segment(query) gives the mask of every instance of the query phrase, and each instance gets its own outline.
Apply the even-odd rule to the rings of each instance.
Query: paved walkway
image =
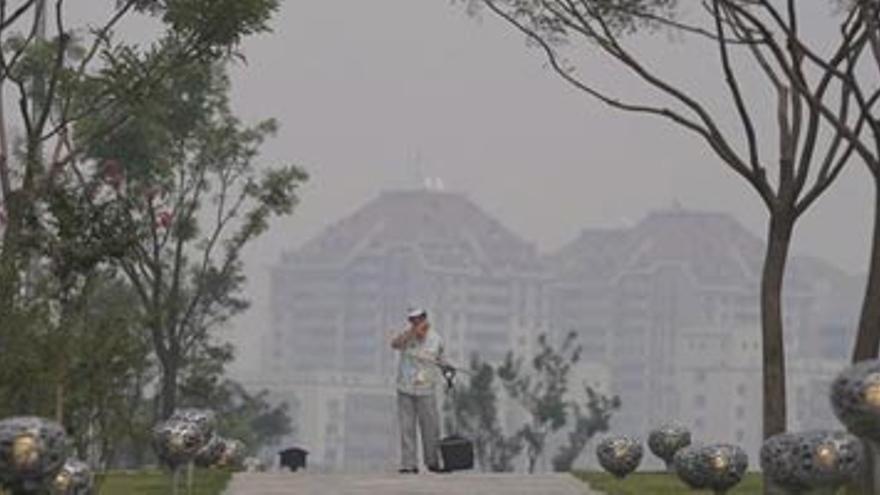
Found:
[[[405,475],[389,474],[339,475],[279,472],[275,473],[240,473],[235,475],[224,495],[520,495],[599,495],[586,484],[567,474],[541,474],[537,475],[469,473]]]

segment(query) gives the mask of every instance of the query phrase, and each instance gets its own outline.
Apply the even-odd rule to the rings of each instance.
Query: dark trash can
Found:
[[[439,441],[439,445],[443,462],[444,469],[448,471],[469,470],[474,468],[474,447],[473,442],[468,439],[458,435],[451,435]]]
[[[279,452],[281,466],[286,467],[295,472],[296,471],[301,468],[306,468],[308,451],[300,448],[294,447],[283,450]]]

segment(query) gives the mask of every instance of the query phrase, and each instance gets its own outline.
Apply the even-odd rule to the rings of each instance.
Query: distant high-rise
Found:
[[[553,328],[577,330],[585,347],[584,359],[604,363],[610,368],[611,388],[622,397],[623,409],[612,419],[616,430],[643,436],[651,427],[668,420],[686,420],[700,438],[745,443],[754,454],[761,437],[761,353],[759,292],[764,244],[728,215],[674,209],[652,213],[634,227],[614,230],[589,230],[549,259],[554,281],[548,290],[550,323]],[[783,301],[790,388],[802,397],[791,404],[793,422],[832,422],[825,389],[805,389],[801,384],[827,381],[840,354],[841,342],[848,342],[850,321],[843,315],[856,313],[843,311],[837,290],[847,277],[819,260],[793,258],[788,267]],[[817,400],[804,398],[813,393]]]
[[[273,377],[275,391],[288,390],[281,397],[296,398],[300,406],[302,441],[312,443],[320,464],[349,469],[367,468],[396,460],[395,410],[393,404],[396,355],[390,348],[390,334],[406,328],[405,316],[410,305],[427,307],[432,326],[444,337],[449,358],[465,365],[474,351],[486,360],[498,361],[510,350],[526,351],[540,332],[546,331],[543,289],[546,279],[536,249],[492,219],[462,195],[435,191],[386,192],[352,215],[340,221],[273,267],[271,278],[272,328],[264,343],[263,376]]]

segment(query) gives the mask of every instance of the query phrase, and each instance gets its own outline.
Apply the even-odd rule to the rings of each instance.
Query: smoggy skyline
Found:
[[[282,124],[278,138],[265,146],[265,158],[294,160],[312,175],[297,213],[271,232],[258,249],[265,255],[297,246],[331,223],[348,214],[384,190],[419,187],[423,177],[441,177],[447,189],[464,193],[545,253],[573,239],[584,227],[619,226],[635,223],[649,211],[678,203],[687,208],[729,212],[763,238],[766,216],[762,204],[745,182],[719,163],[704,144],[665,122],[611,111],[571,89],[545,68],[540,52],[526,47],[522,37],[491,16],[474,19],[449,2],[378,0],[370,3],[286,2],[274,23],[275,32],[251,41],[243,48],[249,63],[234,68],[234,96],[238,112],[249,121],[274,115]],[[861,164],[853,162],[839,182],[803,219],[796,232],[795,251],[821,257],[851,272],[865,271],[872,192]],[[696,67],[717,61],[661,36],[659,60],[678,64],[684,80],[697,77]],[[621,83],[623,95],[637,94],[638,85]],[[607,88],[619,81],[599,76]],[[681,57],[667,55],[669,50],[681,52]],[[598,63],[585,69],[603,71]]]
[[[301,194],[302,203],[292,217],[281,220],[247,252],[248,296],[254,303],[251,310],[234,324],[239,329],[264,328],[268,268],[287,250],[293,249],[386,190],[421,187],[424,177],[441,178],[447,190],[461,192],[521,237],[536,244],[541,252],[551,252],[577,237],[581,229],[633,225],[650,211],[679,204],[685,208],[729,213],[758,236],[765,237],[766,213],[757,195],[714,156],[704,143],[664,121],[615,112],[571,89],[547,68],[540,52],[527,46],[522,36],[490,14],[476,19],[448,1],[383,0],[338,2],[302,0],[285,2],[273,22],[274,32],[247,41],[242,50],[248,61],[232,66],[235,111],[248,122],[274,116],[281,124],[279,135],[265,144],[263,156],[267,162],[292,161],[307,169],[311,178]],[[864,165],[854,161],[821,200],[802,218],[795,233],[793,253],[818,256],[853,274],[866,271],[873,193]],[[669,75],[709,101],[727,101],[717,74],[717,53],[709,53],[657,34],[645,52]],[[624,96],[651,98],[638,84],[619,76],[598,60],[586,59],[578,66],[603,88],[612,88]],[[827,11],[818,9],[802,21],[804,26],[824,21]],[[148,27],[129,25],[123,27],[134,32]],[[775,134],[763,135],[772,145]]]

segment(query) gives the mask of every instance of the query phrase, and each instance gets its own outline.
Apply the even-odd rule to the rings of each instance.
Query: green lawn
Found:
[[[641,495],[645,494],[658,495],[701,494],[711,494],[711,491],[692,491],[682,482],[676,476],[664,473],[635,473],[622,480],[617,479],[609,474],[601,472],[575,472],[576,476],[586,481],[594,488],[610,495]],[[760,475],[756,474],[749,474],[743,482],[729,492],[730,495],[760,495],[762,486]]]
[[[588,482],[590,486],[609,495],[660,495],[711,494],[711,491],[692,491],[682,482],[676,476],[664,473],[636,473],[623,480],[619,480],[604,472],[574,472],[575,476]],[[742,483],[727,493],[731,495],[761,495],[763,484],[759,473],[749,473]],[[844,495],[851,492],[840,491],[840,495]]]
[[[171,491],[170,477],[167,472],[157,471],[137,471],[135,472],[112,472],[98,477],[98,495],[170,495]],[[219,470],[197,470],[194,479],[193,495],[219,495],[223,490],[231,477],[231,472]],[[185,476],[182,474],[179,494],[186,495]]]

